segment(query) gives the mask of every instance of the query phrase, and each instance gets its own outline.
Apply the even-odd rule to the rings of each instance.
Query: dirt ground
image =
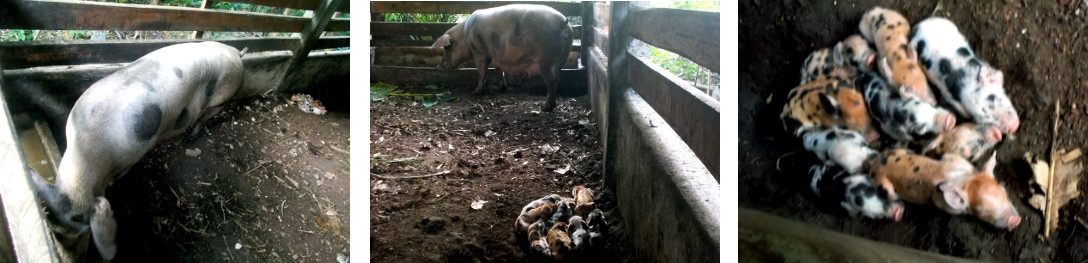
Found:
[[[1061,98],[1063,111],[1058,148],[1083,148],[1088,140],[1079,132],[1086,129],[1088,76],[1081,73],[1088,71],[1088,39],[1084,30],[1088,22],[1088,2],[1067,0],[1051,1],[938,1],[816,1],[800,0],[766,1],[745,0],[740,2],[739,62],[740,204],[788,218],[870,239],[943,254],[989,261],[1038,261],[1083,262],[1088,259],[1088,212],[1082,194],[1061,211],[1060,226],[1047,240],[1042,238],[1043,214],[1027,204],[1030,173],[1021,159],[1025,152],[1041,153],[1048,150],[1055,102]],[[808,189],[805,171],[812,160],[783,160],[783,171],[776,171],[776,160],[790,153],[806,155],[799,141],[785,132],[778,117],[788,91],[798,83],[800,66],[810,51],[829,46],[853,33],[863,12],[877,4],[899,11],[914,23],[934,14],[948,18],[957,24],[980,58],[1003,70],[1007,92],[1019,112],[1022,123],[1018,132],[998,145],[997,179],[1005,185],[1015,206],[1024,219],[1021,225],[1011,232],[996,229],[970,216],[949,216],[931,207],[909,206],[901,222],[891,222],[853,219],[832,205],[820,203]],[[1082,180],[1078,188],[1086,189],[1087,180]]]
[[[371,262],[524,262],[528,257],[517,246],[513,233],[513,225],[523,205],[554,192],[568,197],[574,185],[584,185],[594,190],[596,207],[604,211],[610,234],[604,251],[596,255],[594,262],[626,262],[634,260],[617,210],[614,194],[604,189],[602,171],[602,154],[595,120],[590,112],[589,96],[558,97],[555,112],[538,112],[545,99],[541,94],[526,94],[514,88],[504,93],[477,96],[469,95],[467,88],[452,91],[461,100],[441,103],[429,109],[407,97],[394,97],[371,104],[371,157],[370,178]],[[418,87],[407,87],[405,93],[432,92]],[[486,201],[479,210],[470,206],[477,201]],[[397,177],[432,175],[408,180]]]
[[[161,144],[108,189],[106,196],[111,202],[119,225],[118,242],[119,252],[115,262],[143,262],[149,259],[165,262],[337,262],[338,253],[346,260],[350,246],[349,207],[349,122],[347,97],[324,94],[312,94],[329,108],[328,115],[306,114],[277,95],[234,102],[207,124],[195,142],[185,142],[179,137]],[[186,151],[200,149],[199,155],[189,156]],[[87,257],[97,258],[93,253]]]

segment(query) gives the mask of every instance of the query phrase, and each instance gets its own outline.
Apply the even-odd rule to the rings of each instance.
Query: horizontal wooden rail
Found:
[[[448,2],[384,2],[374,1],[370,3],[370,13],[431,13],[454,14],[470,14],[476,10],[519,3],[524,3],[544,5],[554,8],[565,16],[582,16],[581,4],[572,2],[568,3],[564,2],[534,2],[528,1],[506,2],[456,2],[452,1]]]
[[[183,31],[245,31],[268,32],[299,32],[308,24],[309,18],[247,12],[227,11],[192,8],[90,2],[81,2],[46,0],[27,0],[23,1],[3,1],[0,5],[0,28],[56,30],[81,29],[88,30],[160,30]],[[324,30],[329,31],[350,31],[349,19],[332,19]]]
[[[317,8],[319,0],[229,0],[225,2],[231,2],[252,4],[276,7],[284,7],[294,9],[300,9],[313,10]],[[345,1],[335,10],[341,12],[350,12],[350,1]]]
[[[662,117],[687,144],[718,180],[720,177],[720,106],[719,102],[699,91],[695,87],[645,58],[637,56],[629,52],[630,63],[628,67],[631,86]]]
[[[720,54],[720,13],[689,10],[662,8],[651,8],[647,9],[632,10],[630,17],[630,35],[647,43],[680,55],[715,72],[719,72]]]
[[[394,84],[412,83],[415,84],[427,84],[432,83],[446,85],[476,85],[478,76],[476,69],[438,69],[431,67],[413,67],[379,66],[376,65],[371,67],[371,81],[375,83],[379,81]],[[584,69],[563,69],[560,73],[560,89],[566,86],[577,86],[584,87],[586,82],[586,74]],[[498,70],[491,68],[488,76],[494,76],[500,72]]]
[[[390,36],[405,35],[428,36],[438,36],[442,35],[458,23],[413,23],[391,22],[371,22],[371,35],[376,36]],[[572,26],[574,39],[581,39],[582,26]]]
[[[0,63],[9,69],[18,69],[42,66],[61,65],[73,65],[93,63],[119,63],[130,62],[150,52],[166,46],[182,43],[208,41],[203,40],[171,39],[173,40],[143,40],[139,41],[121,40],[94,41],[52,42],[0,42]],[[240,49],[247,48],[249,53],[255,52],[283,50],[292,50],[299,41],[297,38],[283,37],[275,38],[247,38],[214,40]],[[323,37],[316,43],[317,49],[322,49],[349,46],[349,36],[337,36],[335,37]]]

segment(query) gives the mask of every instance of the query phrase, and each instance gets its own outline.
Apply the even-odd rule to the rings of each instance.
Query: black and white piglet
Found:
[[[956,118],[951,112],[922,100],[918,96],[914,96],[908,87],[892,87],[881,77],[873,73],[862,73],[855,81],[855,86],[861,89],[865,95],[866,101],[870,110],[870,114],[884,132],[894,139],[900,141],[914,142],[920,139],[931,138],[954,127],[956,123]]]
[[[1003,73],[989,64],[977,58],[964,37],[953,23],[947,19],[938,17],[930,17],[916,25],[911,45],[915,47],[928,77],[936,86],[945,101],[960,115],[972,119],[977,122],[997,123],[1002,132],[1009,134],[1015,133],[1020,123],[1017,112],[1008,97],[1003,87]]]
[[[803,138],[804,145],[805,149],[814,154],[825,163],[830,163],[842,167],[850,173],[861,173],[864,169],[866,161],[879,153],[872,148],[865,138],[858,133],[852,130],[842,129],[835,127],[806,133]]]
[[[861,173],[855,174],[850,173],[838,167],[827,165],[813,165],[809,170],[808,174],[811,178],[811,189],[818,196],[838,203],[853,217],[862,216],[872,219],[891,219],[896,222],[901,218],[904,209],[901,202],[890,199],[886,191],[873,187],[870,176]]]

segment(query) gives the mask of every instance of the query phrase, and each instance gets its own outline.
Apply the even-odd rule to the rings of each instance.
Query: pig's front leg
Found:
[[[546,101],[543,107],[542,106],[542,111],[550,112],[554,109],[555,105],[556,95],[556,91],[558,83],[558,67],[555,69],[546,69],[541,72],[541,76],[545,85],[547,88],[547,94]]]
[[[476,89],[471,93],[477,95],[484,93],[485,83],[489,60],[486,56],[478,56],[474,58],[474,62],[477,68],[478,74],[478,83]]]

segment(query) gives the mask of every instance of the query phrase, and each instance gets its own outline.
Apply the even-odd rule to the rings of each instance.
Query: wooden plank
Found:
[[[518,3],[526,3],[550,6],[566,16],[581,16],[581,6],[579,3],[547,2],[518,1],[508,2],[471,2],[465,1],[459,2],[455,1],[443,2],[403,2],[399,1],[395,2],[374,1],[370,3],[371,13],[430,13],[453,14],[470,14],[476,10]]]
[[[834,231],[821,227],[784,218],[749,208],[739,207],[739,257],[741,262],[777,261],[783,259],[801,262],[973,262],[964,259],[951,257],[866,239]]]
[[[440,36],[458,23],[414,23],[392,22],[371,22],[371,35],[376,36],[391,36],[404,35],[427,36]],[[582,26],[572,26],[572,32],[575,39],[580,39],[582,32]]]
[[[439,83],[445,85],[462,85],[468,87],[474,87],[477,82],[478,74],[474,68],[451,69],[439,69],[431,67],[414,67],[380,66],[375,66],[371,67],[371,81],[375,83],[379,81],[397,85],[404,84],[418,84],[422,81],[428,83]],[[570,89],[583,89],[586,85],[586,74],[584,69],[563,69],[560,73],[560,77],[559,92],[561,95],[570,92]],[[488,74],[490,76],[494,76],[500,72],[496,69],[490,68]]]
[[[326,26],[324,27],[324,31],[335,32],[346,31],[350,31],[350,19],[333,18],[328,21]],[[342,1],[345,2],[347,1]]]
[[[683,56],[715,72],[719,72],[720,54],[720,13],[714,12],[660,8],[634,10],[631,19],[630,35],[647,43]]]
[[[301,42],[295,50],[292,58],[284,72],[284,80],[292,79],[297,77],[292,75],[296,74],[297,69],[307,57],[315,45],[317,40],[329,24],[334,13],[334,8],[340,4],[344,0],[321,0],[318,8],[314,11],[314,15],[301,35]],[[282,92],[286,92],[290,87],[291,81],[281,81],[281,85],[276,89]]]
[[[594,9],[592,13],[593,17],[593,23],[601,28],[607,35],[608,31],[608,27],[610,23],[611,9],[611,5],[606,2],[593,2]]]
[[[284,7],[294,9],[301,9],[312,10],[317,8],[320,0],[230,0],[229,2],[243,3],[277,7]],[[334,10],[347,13],[350,12],[350,1],[345,1]]]
[[[615,172],[615,167],[622,164],[616,162],[619,161],[616,143],[618,139],[616,129],[619,116],[619,103],[625,91],[629,89],[628,66],[626,47],[630,44],[631,39],[628,35],[629,17],[632,2],[611,2],[609,20],[601,25],[606,25],[608,40],[603,42],[594,42],[601,46],[607,46],[606,53],[608,58],[606,68],[608,87],[604,93],[607,97],[603,106],[608,114],[603,122],[606,127],[606,133],[602,134],[604,145],[604,176],[606,182],[617,182],[620,175]]]
[[[74,65],[92,63],[118,63],[129,62],[160,48],[175,44],[190,42],[200,42],[206,40],[173,39],[175,40],[144,40],[138,41],[122,40],[57,42],[0,42],[0,64],[6,65],[7,69],[19,69],[32,67],[58,65]],[[298,42],[298,38],[278,37],[276,38],[256,38],[222,39],[217,41],[234,47],[238,49],[249,48],[248,52],[255,52],[281,50],[291,50]],[[319,42],[330,41],[325,45],[341,45],[346,37],[329,37]]]
[[[213,3],[215,1],[209,0],[201,0],[201,4],[200,9],[208,9],[213,5],[208,5]],[[192,39],[199,39],[203,38],[204,31],[193,31],[192,35],[191,36]]]
[[[657,112],[687,144],[714,176],[716,180],[720,177],[720,103],[680,78],[659,67],[647,58],[628,53],[630,59],[629,72],[631,87],[653,107]]]
[[[608,45],[609,38],[607,32],[599,28],[595,27],[593,33],[593,43],[597,43],[596,46],[600,48],[605,54],[609,54]]]
[[[246,12],[211,10],[166,6],[155,6],[77,1],[35,0],[6,1],[0,5],[0,28],[9,28],[55,30],[83,29],[88,30],[121,30],[220,31],[294,32],[302,31],[309,21],[308,18]],[[330,28],[335,31],[344,31],[350,29],[346,19],[340,19],[345,20]]]
[[[330,36],[319,38],[313,49],[316,50],[332,48],[350,47],[350,36]]]

